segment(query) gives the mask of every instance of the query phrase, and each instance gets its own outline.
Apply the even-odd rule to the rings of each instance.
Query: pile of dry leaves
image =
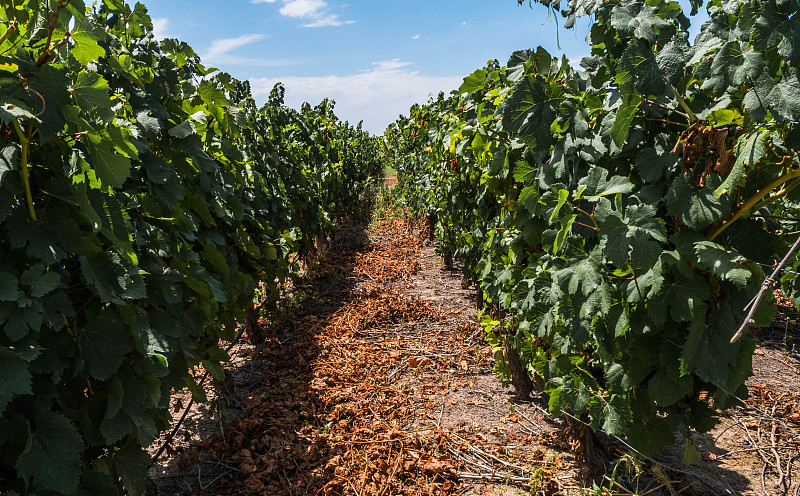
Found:
[[[375,230],[373,243],[355,233],[340,232],[336,239],[351,246],[337,246],[336,240],[305,280],[308,297],[292,317],[291,332],[284,335],[272,333],[259,357],[268,364],[268,372],[263,376],[261,392],[247,399],[244,416],[230,421],[225,435],[201,446],[221,459],[227,458],[237,463],[240,474],[218,487],[218,493],[294,495],[307,494],[357,494],[362,495],[445,494],[456,489],[457,462],[447,448],[448,439],[430,429],[416,432],[403,430],[412,412],[411,391],[389,385],[387,372],[396,367],[398,356],[387,353],[380,342],[370,338],[370,330],[389,329],[399,324],[438,320],[437,313],[423,302],[408,295],[391,284],[411,277],[419,266],[419,245],[414,224],[403,218],[384,223]]]

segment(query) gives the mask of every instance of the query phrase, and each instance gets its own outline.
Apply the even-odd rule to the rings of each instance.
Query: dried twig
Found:
[[[744,310],[750,309],[742,324],[730,342],[735,343],[741,338],[744,333],[754,322],[753,318],[759,306],[762,299],[768,290],[772,288],[776,282],[776,278],[783,269],[792,255],[800,246],[800,236],[793,245],[772,273],[762,284],[760,291]]]

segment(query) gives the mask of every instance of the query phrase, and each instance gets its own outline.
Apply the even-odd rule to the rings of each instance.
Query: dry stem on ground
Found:
[[[486,344],[475,319],[474,290],[463,290],[457,272],[442,270],[432,246],[426,246],[424,231],[404,217],[383,222],[369,231],[355,227],[341,228],[325,254],[292,289],[293,304],[277,318],[261,322],[266,341],[256,346],[237,345],[230,367],[228,422],[216,431],[207,406],[192,415],[181,443],[176,441],[170,457],[152,470],[158,494],[385,495],[458,494],[467,495],[578,494],[564,421],[549,416],[541,393],[531,402],[517,402],[492,374],[493,352]],[[688,468],[680,465],[682,443],[657,457],[658,463],[628,461],[629,476],[606,481],[613,494],[685,494],[712,495],[735,491],[743,495],[797,494],[800,482],[798,357],[789,348],[800,335],[797,314],[784,309],[779,326],[760,331],[763,343],[756,353],[749,406],[725,412],[721,426],[709,434],[694,436],[704,460]],[[613,454],[625,454],[620,444],[608,439],[603,441]],[[176,394],[176,412],[185,398]]]

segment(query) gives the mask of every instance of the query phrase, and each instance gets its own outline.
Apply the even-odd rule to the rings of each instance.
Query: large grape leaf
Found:
[[[766,140],[770,133],[761,129],[750,134],[742,135],[737,141],[734,153],[737,158],[730,172],[725,180],[715,191],[718,197],[726,193],[730,194],[736,187],[743,185],[748,168],[752,168],[766,153]]]
[[[98,135],[94,134],[88,134],[85,142],[92,158],[95,172],[104,186],[110,188],[117,188],[121,187],[130,175],[131,166],[131,162],[129,158],[116,151],[112,143]]]
[[[670,41],[660,50],[656,56],[656,61],[662,73],[666,79],[666,82],[674,86],[680,86],[685,75],[687,54],[689,50],[687,39],[688,34],[681,32]]]
[[[741,340],[735,343],[730,343],[730,339],[738,329],[740,321],[735,318],[729,301],[713,306],[714,319],[708,324],[702,317],[694,320],[689,327],[689,335],[684,345],[681,357],[681,374],[698,373],[703,379],[725,388],[730,386],[729,382],[731,370],[740,364],[740,353],[745,352],[750,345],[748,340]],[[753,371],[750,364],[748,370],[737,371],[736,375],[741,374],[745,377]]]
[[[2,374],[0,374],[0,415],[4,412],[6,407],[13,397],[17,395],[32,394],[32,377],[26,360],[21,356],[10,349],[4,347],[0,347],[0,370],[2,370]]]
[[[0,152],[0,186],[2,186],[5,177],[7,173],[18,170],[19,162],[20,158],[19,154],[19,150],[17,146],[11,145],[3,148]]]
[[[632,12],[628,6],[618,5],[612,10],[611,19],[611,25],[615,28],[627,34],[633,32],[634,37],[644,39],[653,44],[658,38],[660,29],[670,25],[670,23],[658,16],[658,8],[650,5],[645,4],[638,12]]]
[[[61,284],[61,276],[58,272],[46,271],[44,264],[35,264],[23,273],[20,279],[20,283],[30,287],[29,295],[35,298],[40,298],[58,288]]]
[[[655,216],[657,210],[652,205],[632,205],[626,208],[624,218],[618,214],[610,215],[599,223],[601,239],[605,241],[606,253],[609,261],[619,267],[625,267],[629,259],[635,267],[649,267],[653,265],[663,251],[659,242],[666,242],[666,232],[663,221]]]
[[[24,450],[17,460],[16,467],[18,476],[27,482],[29,488],[54,492],[60,494],[74,494],[78,487],[81,471],[80,457],[84,447],[83,441],[78,431],[67,418],[56,412],[48,410],[37,411],[35,426],[28,439]]]
[[[130,443],[115,453],[113,457],[113,465],[121,480],[124,487],[131,496],[141,496],[146,491],[147,471],[152,462],[151,456],[139,446]]]
[[[615,435],[619,436],[624,435],[627,429],[627,425],[633,420],[630,406],[624,395],[613,394],[604,405],[602,415],[603,419],[602,428],[604,432],[610,435]]]
[[[675,178],[667,194],[667,200],[668,212],[672,215],[680,216],[682,222],[691,228],[698,231],[705,229],[713,224],[729,217],[732,209],[732,198],[726,194],[719,197],[715,194],[715,186],[719,186],[721,179],[715,175],[708,176],[706,186],[702,188],[696,186],[693,174],[686,173]]]
[[[602,167],[592,167],[586,176],[580,179],[579,185],[581,193],[581,197],[593,202],[598,200],[600,197],[614,195],[618,193],[630,193],[635,187],[633,183],[625,176],[616,175],[608,178],[608,170]]]
[[[71,90],[73,97],[79,108],[88,114],[94,116],[99,119],[101,123],[107,123],[112,121],[114,117],[114,113],[110,96],[110,88],[106,80],[98,74],[92,71],[84,70],[78,74],[76,81]]]
[[[618,147],[622,147],[628,139],[632,123],[638,109],[642,102],[641,96],[634,92],[626,92],[622,97],[622,102],[616,111],[614,123],[610,131],[611,135]]]
[[[775,1],[765,2],[754,25],[752,38],[753,46],[762,53],[776,44],[780,55],[788,58],[795,67],[800,61],[800,20],[798,20],[796,3],[786,2],[779,6]],[[781,11],[784,9],[790,12]]]
[[[0,301],[17,301],[19,298],[19,291],[18,280],[14,275],[4,272],[0,272]]]
[[[654,55],[645,41],[636,39],[631,41],[625,50],[620,61],[616,76],[617,85],[621,88],[626,88],[633,85],[639,93],[645,96],[662,94],[665,88],[662,71]]]
[[[119,316],[111,309],[105,309],[98,315],[92,318],[86,326],[76,332],[76,337],[85,372],[91,376],[100,380],[108,379],[117,371],[122,362],[125,355],[133,349],[130,335],[124,323],[120,321]]]
[[[460,93],[471,93],[482,90],[485,86],[487,77],[487,70],[479,69],[464,79],[462,84],[457,91]]]
[[[659,356],[658,366],[655,374],[648,383],[648,390],[651,398],[661,407],[665,407],[673,404],[685,396],[691,394],[694,382],[691,375],[681,375],[680,366],[680,351],[670,346],[666,346]]]
[[[675,436],[671,429],[669,419],[653,415],[643,420],[634,419],[634,425],[629,428],[627,432],[627,438],[632,446],[645,455],[650,455],[658,452],[675,442]]]
[[[70,49],[71,55],[83,66],[95,61],[100,57],[105,56],[105,48],[98,42],[106,38],[106,34],[97,24],[87,21],[80,20],[76,23],[76,27],[70,32],[70,36],[74,43]]]
[[[695,243],[695,250],[699,262],[698,267],[702,269],[708,269],[716,276],[723,280],[729,280],[741,288],[745,287],[753,275],[752,271],[743,263],[747,260],[734,250],[710,241],[702,241]]]
[[[554,142],[551,127],[557,116],[556,108],[564,95],[563,87],[555,83],[549,83],[540,76],[530,75],[515,85],[511,94],[504,103],[502,113],[502,120],[503,126],[509,133],[518,136],[536,150],[545,150]]]
[[[28,88],[37,92],[43,100],[35,108],[34,113],[38,115],[39,121],[36,127],[43,142],[47,142],[64,129],[65,121],[61,108],[70,102],[70,96],[68,90],[70,86],[70,81],[65,68],[51,65],[45,65],[28,79]]]
[[[667,321],[667,313],[675,322],[693,322],[701,318],[706,306],[706,301],[711,297],[711,288],[705,280],[697,275],[691,278],[678,278],[673,281],[666,281],[662,284],[659,292],[651,295],[650,301],[646,302],[648,313],[655,324],[662,325]]]

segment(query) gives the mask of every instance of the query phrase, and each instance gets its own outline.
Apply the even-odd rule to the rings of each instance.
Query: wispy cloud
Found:
[[[420,39],[420,34],[417,34],[411,38],[414,40],[416,40]]]
[[[264,39],[264,35],[260,34],[249,34],[233,38],[229,38],[213,40],[209,49],[202,57],[205,60],[215,59],[218,60],[233,51],[239,48]]]
[[[448,92],[461,84],[462,76],[426,76],[409,68],[414,64],[397,59],[373,62],[371,68],[356,74],[312,77],[256,78],[250,80],[255,98],[263,103],[275,83],[282,82],[286,86],[286,104],[297,109],[304,102],[315,104],[327,97],[336,100],[336,113],[341,119],[350,121],[353,125],[362,119],[366,129],[373,133],[382,133],[386,126],[395,121],[400,114],[407,114],[412,104],[426,101],[429,95],[436,95],[440,91]]]
[[[338,14],[331,14],[328,3],[324,0],[283,0],[283,5],[279,10],[280,14],[290,18],[301,19],[307,22],[301,26],[310,28],[331,27],[346,25],[355,23],[357,21],[349,20],[342,20]],[[269,3],[274,3],[278,0],[250,0],[252,4]]]
[[[338,15],[334,14],[330,14],[320,18],[313,21],[309,23],[304,24],[303,27],[313,28],[324,27],[333,27],[351,24],[353,24],[357,21],[351,20],[341,20]]]
[[[202,61],[206,64],[223,64],[227,67],[239,65],[278,67],[282,67],[293,65],[296,61],[281,59],[267,59],[263,57],[252,57],[235,54],[236,50],[260,41],[266,38],[261,34],[248,34],[233,38],[229,38],[213,40],[210,47],[205,53],[201,54]]]

